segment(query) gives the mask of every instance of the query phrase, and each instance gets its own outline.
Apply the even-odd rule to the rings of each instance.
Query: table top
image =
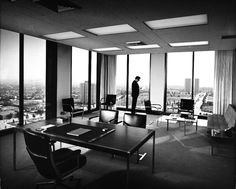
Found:
[[[192,118],[186,118],[180,117],[180,114],[170,114],[168,117],[167,115],[165,119],[168,120],[170,120],[184,122],[197,122],[197,116],[195,116]]]
[[[155,131],[153,130],[133,127],[120,125],[110,124],[85,120],[77,121],[74,123],[65,122],[65,123],[58,122],[55,118],[54,120],[48,120],[42,121],[35,123],[31,123],[23,128],[31,128],[35,131],[43,126],[54,125],[54,127],[49,128],[45,131],[38,131],[36,132],[41,132],[47,135],[56,140],[63,142],[72,144],[91,149],[105,152],[112,153],[116,155],[127,156],[131,156],[135,152],[148,140],[155,135]],[[100,132],[105,128],[113,131],[95,140],[91,140],[91,136],[96,137],[95,135],[91,134],[96,132],[89,132],[88,135],[86,133],[81,136],[73,136],[65,134],[72,130],[76,129],[78,128],[85,128],[94,130],[94,129]]]

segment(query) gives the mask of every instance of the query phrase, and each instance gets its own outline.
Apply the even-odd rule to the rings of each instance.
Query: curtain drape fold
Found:
[[[215,56],[214,80],[214,90],[213,113],[223,115],[226,110],[227,106],[232,103],[232,71],[234,51],[224,50],[223,50],[216,51]]]
[[[107,94],[115,94],[116,92],[116,56],[114,55],[102,55],[101,66],[101,70],[100,87],[100,98],[105,98]]]

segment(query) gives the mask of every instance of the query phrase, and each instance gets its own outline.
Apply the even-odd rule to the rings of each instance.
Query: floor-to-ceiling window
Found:
[[[129,55],[129,108],[131,108],[132,101],[131,94],[131,89],[132,83],[136,76],[140,76],[141,78],[139,82],[140,92],[137,102],[137,109],[143,109],[145,108],[144,104],[144,100],[148,100],[149,98],[149,94],[150,68],[150,54],[132,54],[134,55]]]
[[[177,112],[179,104],[181,98],[192,98],[192,58],[193,52],[176,52],[172,53],[168,53],[167,60],[167,81],[166,108],[166,112]]]
[[[97,80],[97,54],[96,52],[92,52],[91,63],[91,98],[90,96],[91,100],[91,106],[90,104],[91,109],[95,109],[96,107],[96,96],[97,98],[96,94]]]
[[[116,96],[117,101],[116,102],[116,106],[119,107],[126,108],[126,99],[127,95],[126,91],[127,75],[127,55],[118,55],[116,58],[117,63],[116,74],[116,92],[117,98]]]
[[[40,120],[45,119],[45,108],[46,110],[45,103],[45,97],[46,63],[46,42],[45,40],[26,35],[24,37],[24,123],[26,124],[31,122]]]
[[[194,113],[197,114],[205,114],[212,113],[213,111],[213,94],[214,74],[214,63],[215,51],[200,51],[198,52],[194,52],[194,92],[195,106]]]
[[[17,33],[1,29],[0,30],[0,130],[7,129],[19,123],[19,34]]]
[[[88,108],[88,71],[89,55],[89,51],[87,50],[82,49],[74,47],[72,47],[72,97],[74,98],[75,104],[75,108],[80,108],[83,103],[85,110],[89,109]]]

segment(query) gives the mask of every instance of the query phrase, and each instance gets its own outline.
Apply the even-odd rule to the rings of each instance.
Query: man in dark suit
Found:
[[[135,110],[137,102],[137,99],[139,95],[139,86],[138,82],[140,79],[140,77],[138,76],[136,76],[134,81],[132,83],[132,108],[131,113],[134,114],[135,114]]]

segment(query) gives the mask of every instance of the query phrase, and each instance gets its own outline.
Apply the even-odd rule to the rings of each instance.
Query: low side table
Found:
[[[167,132],[169,129],[169,121],[177,121],[177,117],[178,118],[181,116],[178,114],[170,114],[170,115],[166,117],[167,125]]]
[[[182,122],[184,123],[184,135],[186,135],[186,127],[188,124],[192,124],[195,123],[196,125],[196,131],[197,133],[198,125],[198,121],[197,117],[195,117],[191,119],[187,118],[183,118],[179,117],[178,119],[177,117],[177,120],[179,123]]]
[[[177,114],[169,114],[171,115],[167,116],[166,121],[167,119],[167,132],[169,129],[169,121],[172,120],[170,121],[175,121],[179,122],[179,126],[181,122],[184,123],[184,135],[186,135],[186,128],[188,124],[192,124],[195,123],[196,125],[196,133],[197,131],[198,125],[198,121],[197,117],[194,117],[190,119],[191,118],[183,118],[179,116],[181,115]]]

